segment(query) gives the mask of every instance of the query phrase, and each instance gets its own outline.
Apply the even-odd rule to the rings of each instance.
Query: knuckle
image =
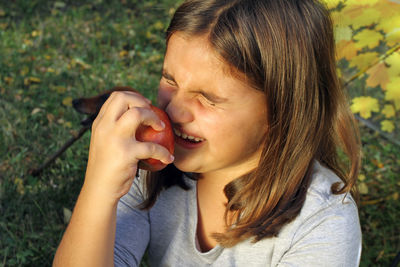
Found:
[[[113,91],[110,96],[111,97],[115,98],[120,96],[121,95],[121,91]]]
[[[99,122],[100,119],[98,115],[96,118],[92,123],[91,131],[92,130],[93,131],[97,129]]]
[[[93,137],[103,139],[105,135],[106,137],[107,135],[105,133],[105,129],[101,127],[95,127],[97,128],[92,131],[92,135]]]
[[[126,97],[126,93],[125,93],[122,91],[115,91],[111,93],[110,98],[112,98],[112,100],[118,102],[123,101]]]
[[[120,92],[114,92],[112,93],[113,99],[117,100],[115,101],[120,101],[121,98],[122,100],[122,93]]]
[[[149,152],[152,156],[153,155],[157,152],[157,145],[154,143],[149,143]]]
[[[131,108],[127,111],[132,115],[130,116],[134,116],[136,118],[140,117],[142,114],[141,110],[137,108]]]
[[[148,143],[147,142],[144,150],[144,154],[147,156],[145,157],[154,157],[155,154],[156,156],[157,148],[157,144],[149,142]]]

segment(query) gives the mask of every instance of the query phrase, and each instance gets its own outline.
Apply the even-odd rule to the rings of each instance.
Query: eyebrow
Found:
[[[190,92],[202,94],[205,97],[211,101],[215,103],[222,103],[227,101],[229,99],[219,96],[212,92],[207,92],[203,90],[193,90]],[[178,84],[177,83],[173,75],[169,74],[164,68],[162,71],[162,76],[166,79],[171,81],[176,84]]]
[[[166,79],[171,81],[177,84],[177,81],[176,83],[175,78],[164,69],[162,71],[162,77],[166,78]]]

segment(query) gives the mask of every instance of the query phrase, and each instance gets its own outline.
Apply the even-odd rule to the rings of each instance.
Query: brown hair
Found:
[[[291,221],[298,215],[303,205],[310,182],[313,163],[317,161],[334,171],[343,181],[343,185],[335,184],[331,187],[333,194],[353,192],[360,162],[360,153],[358,133],[344,93],[336,73],[335,50],[332,24],[327,10],[320,2],[310,0],[187,0],[178,8],[167,31],[167,42],[174,32],[181,32],[189,36],[207,35],[212,46],[225,62],[235,70],[244,74],[253,87],[264,92],[267,103],[267,122],[269,127],[263,146],[263,150],[259,165],[254,171],[229,183],[225,188],[228,201],[226,212],[231,211],[239,215],[233,225],[227,232],[213,235],[222,246],[232,246],[244,239],[253,237],[255,241],[277,235],[282,226]],[[170,166],[162,172],[153,174],[146,180],[149,196],[143,207],[150,208],[161,190],[175,184],[187,189],[177,168]],[[348,155],[344,165],[339,155],[341,150]]]

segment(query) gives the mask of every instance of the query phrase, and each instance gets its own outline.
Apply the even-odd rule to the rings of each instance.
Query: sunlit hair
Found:
[[[167,31],[167,45],[170,37],[177,32],[190,36],[207,35],[210,43],[220,57],[235,71],[244,74],[249,84],[256,89],[264,92],[267,104],[267,115],[266,122],[269,129],[264,139],[263,150],[259,165],[254,171],[229,183],[225,188],[228,201],[226,215],[228,211],[241,216],[232,216],[238,219],[233,222],[226,219],[228,225],[235,224],[224,233],[215,233],[214,237],[222,245],[227,247],[232,246],[245,239],[251,238],[255,241],[277,235],[282,227],[298,215],[303,205],[310,182],[313,163],[317,161],[334,171],[343,181],[341,185],[333,184],[331,188],[333,194],[353,193],[360,162],[359,138],[352,114],[349,110],[346,97],[336,74],[335,49],[332,23],[327,10],[320,2],[310,0],[187,0],[178,8]],[[147,180],[148,198],[144,205],[147,209],[152,206],[161,190],[175,184],[187,188],[182,179],[182,175],[174,166],[169,166],[164,172],[151,174]],[[347,157],[340,156],[345,153]]]

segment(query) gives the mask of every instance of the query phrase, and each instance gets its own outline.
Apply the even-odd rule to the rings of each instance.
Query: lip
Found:
[[[199,147],[203,145],[205,141],[205,140],[195,143],[197,142],[191,142],[175,134],[175,132],[174,131],[175,144],[176,144],[186,149],[194,149]],[[178,127],[175,126],[174,128],[178,130],[178,131],[187,135],[188,135],[199,138],[204,139],[196,135],[183,130],[182,128]]]

